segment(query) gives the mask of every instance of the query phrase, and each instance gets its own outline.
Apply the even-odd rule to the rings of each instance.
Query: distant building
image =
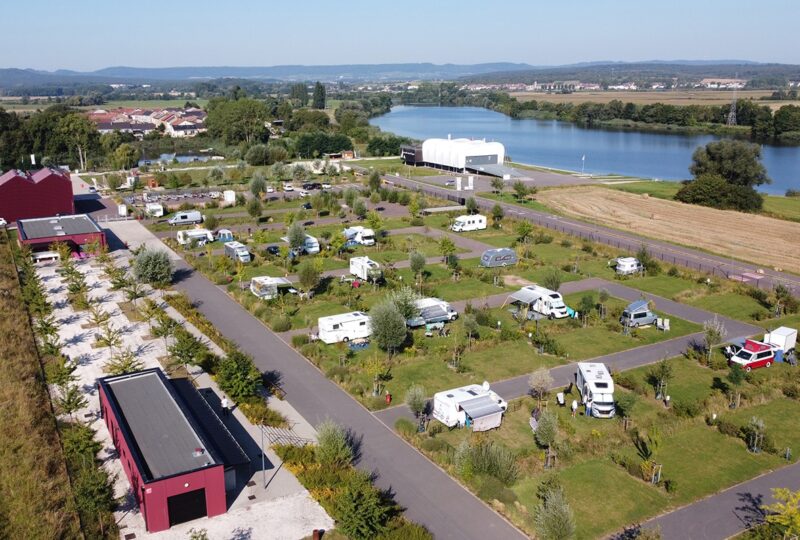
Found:
[[[73,214],[75,210],[74,206],[73,187],[69,172],[60,169],[50,168],[44,168],[32,173],[15,170],[11,170],[0,176],[0,217],[4,219],[9,223],[22,219],[59,215]]]
[[[101,411],[125,473],[130,482],[133,496],[144,518],[147,532],[156,532],[168,529],[174,525],[203,517],[212,517],[227,512],[227,492],[233,491],[249,477],[249,459],[201,393],[186,379],[168,379],[159,368],[98,379]],[[246,474],[237,478],[240,471]]]
[[[406,145],[401,148],[401,157],[406,164],[415,166],[420,165],[461,173],[472,172],[503,177],[511,172],[504,166],[505,154],[505,148],[501,143],[482,140],[475,140],[463,138],[455,139],[427,139],[420,145]]]
[[[207,116],[206,112],[201,109],[193,108],[168,108],[151,110],[138,108],[120,108],[113,110],[98,109],[90,112],[88,116],[98,127],[99,133],[107,133],[115,131],[131,133],[138,136],[142,136],[158,129],[163,129],[164,134],[176,138],[192,137],[206,131],[205,121]]]
[[[17,221],[18,235],[18,244],[29,246],[33,252],[47,251],[53,242],[66,242],[75,252],[83,247],[86,252],[85,246],[96,241],[102,246],[106,246],[106,240],[104,232],[90,216],[85,214],[57,216],[29,219],[21,219]]]
[[[707,78],[700,80],[700,86],[710,89],[743,89],[748,81],[744,79]]]

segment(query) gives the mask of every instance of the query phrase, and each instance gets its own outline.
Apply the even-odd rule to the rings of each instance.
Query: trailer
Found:
[[[436,393],[433,400],[433,417],[447,427],[471,427],[476,432],[485,431],[499,427],[502,421],[502,417],[508,406],[507,402],[492,390],[488,382],[485,382],[481,385],[474,384]]]
[[[310,235],[306,234],[305,238],[304,243],[299,249],[304,253],[311,254],[315,254],[320,252],[320,246],[318,240],[314,237]],[[289,244],[289,237],[282,237],[281,240]]]
[[[224,244],[224,250],[225,256],[237,262],[248,263],[251,261],[251,256],[247,247],[239,241],[231,241]]]
[[[354,257],[349,259],[349,268],[350,274],[354,275],[365,281],[373,282],[377,282],[383,279],[383,272],[379,264],[368,257],[364,256],[365,257]]]
[[[343,233],[346,240],[345,247],[351,247],[358,245],[370,246],[375,245],[375,233],[373,229],[362,227],[364,226],[352,226],[354,227],[344,228]]]
[[[451,229],[454,232],[464,232],[482,230],[487,229],[487,218],[483,215],[477,214],[475,215],[465,215],[459,216],[455,219]]]
[[[198,245],[205,245],[205,243],[214,241],[213,233],[206,229],[190,229],[178,231],[176,236],[178,244],[183,245],[189,245],[194,242]]]
[[[145,213],[149,216],[158,218],[163,217],[164,213],[164,208],[162,204],[158,203],[148,203],[145,207]]]
[[[581,403],[586,406],[586,415],[598,418],[611,418],[615,416],[614,391],[614,383],[609,371],[603,363],[578,362],[575,377],[576,386],[581,396]]]
[[[296,294],[298,290],[294,289],[293,283],[286,278],[281,277],[263,276],[258,276],[251,279],[250,286],[250,292],[260,299],[267,300],[274,299],[285,293]]]
[[[518,257],[516,251],[511,248],[499,248],[486,250],[481,256],[480,265],[487,268],[504,267],[514,265],[518,262]]]
[[[633,257],[620,257],[610,262],[610,266],[614,266],[615,272],[619,275],[630,275],[639,273],[643,271],[643,266],[637,258]]]
[[[350,312],[332,316],[322,317],[318,318],[318,336],[320,340],[327,344],[331,344],[341,342],[348,342],[357,339],[366,338],[371,335],[370,317],[364,313],[360,312]]]
[[[518,291],[510,295],[504,304],[509,302],[516,307],[516,313],[530,320],[535,318],[537,313],[550,319],[567,317],[570,311],[565,304],[561,294],[537,285],[533,285],[523,287]]]

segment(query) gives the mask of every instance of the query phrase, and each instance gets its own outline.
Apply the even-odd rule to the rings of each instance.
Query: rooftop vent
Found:
[[[204,456],[205,450],[202,448],[195,448],[193,453],[193,457],[201,457],[203,454]]]

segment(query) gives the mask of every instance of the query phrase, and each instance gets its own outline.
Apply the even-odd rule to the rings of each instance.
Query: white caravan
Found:
[[[298,293],[293,287],[293,283],[286,278],[266,276],[258,276],[251,279],[250,286],[250,291],[260,299],[269,300],[276,298],[283,292],[294,293]]]
[[[473,431],[486,431],[500,426],[503,414],[509,404],[491,389],[487,381],[481,385],[474,384],[454,389],[436,393],[433,400],[433,417],[448,427],[461,426],[472,427]]]
[[[162,204],[158,203],[147,203],[145,209],[146,214],[152,217],[163,217],[164,213],[164,208]]]
[[[576,385],[581,395],[581,403],[586,405],[587,415],[599,418],[611,418],[615,416],[614,391],[614,382],[606,366],[602,363],[580,362],[577,365],[577,371],[575,375]]]
[[[325,317],[318,318],[318,336],[320,340],[327,344],[331,344],[341,342],[348,342],[352,340],[369,337],[371,333],[370,317],[362,312],[351,312],[347,313]]]
[[[487,228],[487,218],[483,215],[478,214],[474,215],[463,215],[456,218],[451,228],[452,231],[457,232],[465,232],[470,231],[483,230]]]
[[[231,241],[224,244],[224,250],[225,256],[232,259],[237,262],[248,263],[251,261],[251,256],[247,247],[239,241]]]
[[[561,294],[537,285],[526,286],[509,296],[509,300],[520,307],[524,315],[529,319],[533,318],[533,311],[549,318],[564,318],[568,316],[568,311]]]
[[[612,261],[616,272],[619,275],[630,275],[638,273],[643,270],[643,266],[637,258],[631,257],[621,257]]]
[[[383,272],[379,264],[368,257],[364,256],[365,257],[354,257],[349,259],[349,268],[350,274],[354,275],[365,281],[375,282],[380,281],[383,277]]]
[[[354,227],[345,228],[343,232],[346,239],[346,244],[351,246],[354,245],[358,245],[371,246],[375,244],[375,233],[372,229],[361,226],[352,226]]]
[[[317,239],[310,235],[306,234],[304,244],[300,247],[305,253],[310,254],[314,254],[319,253],[320,249],[319,243]],[[289,243],[288,237],[282,237],[281,240],[287,243]]]
[[[214,240],[213,233],[206,229],[190,229],[186,230],[177,231],[177,242],[181,245],[188,245],[195,241],[199,245],[203,245],[207,242],[213,242]]]

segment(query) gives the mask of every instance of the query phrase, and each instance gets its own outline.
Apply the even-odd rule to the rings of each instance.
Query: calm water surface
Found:
[[[720,138],[712,135],[680,135],[587,129],[566,122],[525,119],[515,120],[503,114],[481,108],[463,107],[420,107],[398,106],[388,114],[372,119],[372,123],[385,131],[422,140],[433,137],[447,138],[448,134],[454,137],[483,138],[504,143],[507,153],[514,161],[556,168],[580,171],[584,155],[583,167],[586,173],[599,174],[613,174],[670,180],[681,180],[691,176],[688,170],[692,154],[697,147]],[[762,145],[762,158],[773,184],[760,187],[763,192],[782,195],[788,189],[800,189],[800,147],[785,147]]]

